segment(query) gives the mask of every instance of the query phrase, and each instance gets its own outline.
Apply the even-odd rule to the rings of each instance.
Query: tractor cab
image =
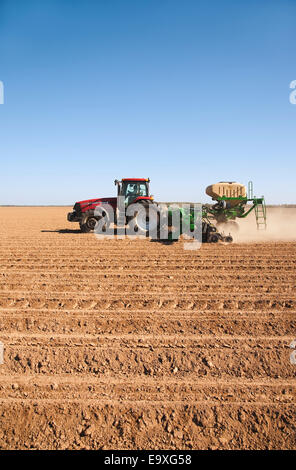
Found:
[[[117,194],[119,196],[124,196],[125,206],[129,205],[137,200],[146,199],[153,199],[149,195],[149,185],[150,179],[137,179],[125,178],[120,181],[116,179],[114,182],[118,189]]]

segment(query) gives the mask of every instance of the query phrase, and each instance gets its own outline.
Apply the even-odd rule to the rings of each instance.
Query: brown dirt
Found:
[[[146,240],[98,240],[91,234],[79,234],[76,225],[65,221],[67,208],[1,208],[0,339],[5,345],[4,364],[0,365],[0,447],[4,449],[296,449],[295,399],[296,367],[289,362],[290,344],[295,337],[296,287],[296,242],[288,241],[204,245],[197,251],[183,250],[183,241],[168,245]]]

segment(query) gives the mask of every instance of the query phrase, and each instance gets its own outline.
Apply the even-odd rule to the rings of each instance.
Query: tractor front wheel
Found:
[[[93,231],[97,222],[97,220],[94,216],[90,216],[86,215],[85,217],[84,215],[80,223],[80,228],[83,233],[88,233]]]
[[[86,233],[93,232],[98,221],[99,219],[100,221],[101,216],[97,217],[92,213],[88,212],[86,212],[83,216],[81,221],[80,222],[80,228],[83,233]],[[105,232],[109,226],[109,220],[108,218],[108,223],[107,221],[102,229],[103,232]]]

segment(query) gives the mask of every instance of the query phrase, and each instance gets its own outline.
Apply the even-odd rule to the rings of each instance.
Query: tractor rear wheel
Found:
[[[134,215],[128,222],[130,234],[148,236],[152,234],[157,232],[159,225],[159,212],[156,204],[139,201],[137,204],[139,208],[134,214]]]

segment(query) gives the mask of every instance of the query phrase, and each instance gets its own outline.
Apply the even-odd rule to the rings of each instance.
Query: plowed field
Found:
[[[67,208],[2,208],[0,234],[0,339],[4,344],[4,362],[0,367],[0,448],[6,449],[296,449],[295,391],[296,366],[290,363],[290,343],[296,338],[296,241],[274,241],[236,242],[232,244],[204,244],[199,251],[184,250],[182,241],[167,245],[147,240],[97,240],[93,234],[80,234],[78,225],[66,222]]]

